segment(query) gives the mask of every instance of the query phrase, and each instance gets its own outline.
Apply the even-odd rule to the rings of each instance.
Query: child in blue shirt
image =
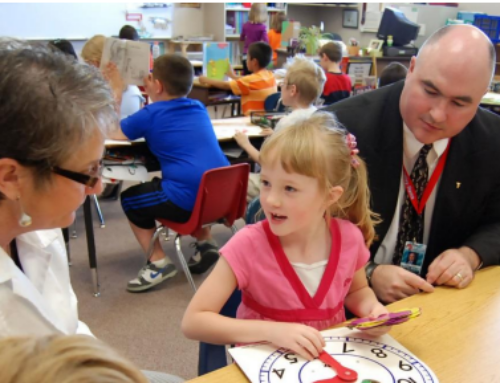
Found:
[[[189,220],[196,198],[202,175],[208,170],[229,165],[219,145],[206,109],[199,101],[186,98],[192,87],[194,73],[191,63],[181,55],[167,54],[155,59],[153,72],[145,80],[145,89],[153,103],[121,121],[121,131],[115,133],[112,138],[133,140],[144,137],[148,146],[160,163],[163,178],[156,178],[149,182],[133,186],[122,193],[121,199],[122,206],[132,229],[145,253],[155,230],[155,219],[161,218],[182,223]],[[127,290],[131,292],[145,291],[176,274],[177,270],[165,254],[157,240],[152,256],[147,265],[142,268],[137,277],[128,283]],[[209,228],[205,228],[196,233],[197,258],[201,260],[197,263],[191,262],[190,268],[193,273],[205,272],[219,257],[218,249],[211,236]]]

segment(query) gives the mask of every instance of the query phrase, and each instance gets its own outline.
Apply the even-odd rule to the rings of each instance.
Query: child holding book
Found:
[[[158,57],[154,62],[153,72],[145,81],[146,91],[153,102],[131,116],[121,121],[121,130],[114,132],[111,138],[133,140],[144,137],[149,148],[161,164],[162,178],[155,178],[151,181],[130,187],[121,194],[121,203],[133,232],[145,253],[156,228],[155,220],[161,218],[181,223],[187,222],[191,215],[203,174],[208,170],[229,165],[228,161],[220,148],[205,106],[198,101],[186,97],[191,90],[194,75],[192,66],[188,59],[176,54],[168,54]],[[147,290],[177,274],[177,269],[164,252],[157,239],[150,261],[140,270],[137,276],[128,283],[127,290],[131,292],[139,292]],[[218,248],[211,235],[209,226],[195,232],[197,255],[190,262],[190,270],[194,273],[203,273],[215,263],[219,257]]]
[[[251,74],[242,77],[236,76],[231,67],[228,72],[228,76],[232,79],[230,81],[226,81],[211,79],[205,76],[199,76],[200,83],[211,85],[218,88],[230,90],[236,95],[240,95],[243,114],[248,115],[253,111],[264,111],[264,101],[268,96],[277,92],[276,80],[273,74],[270,70],[266,69],[270,62],[272,57],[272,52],[271,48],[267,43],[257,42],[249,46],[247,64]]]

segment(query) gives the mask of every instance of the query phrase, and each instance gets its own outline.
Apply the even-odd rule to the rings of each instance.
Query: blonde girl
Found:
[[[253,3],[249,13],[249,18],[247,22],[243,24],[242,30],[240,36],[240,40],[244,42],[243,57],[244,73],[245,75],[249,74],[246,64],[246,57],[250,44],[257,42],[264,42],[269,43],[267,32],[267,27],[266,25],[268,16],[266,3]]]
[[[104,343],[94,338],[82,335],[65,336],[59,335],[40,337],[21,337],[5,338],[0,340],[0,382],[5,383],[83,383],[91,382],[100,383],[148,383],[148,379],[130,362]]]
[[[221,250],[221,257],[215,268],[200,288],[188,307],[182,323],[183,332],[187,337],[211,343],[228,344],[266,341],[291,350],[307,359],[316,358],[325,345],[320,331],[345,321],[344,305],[358,317],[375,317],[388,312],[367,284],[364,267],[369,258],[368,247],[373,240],[376,217],[370,210],[366,166],[358,156],[354,138],[339,127],[333,116],[328,113],[316,113],[310,117],[299,120],[293,125],[274,134],[265,142],[260,153],[261,171],[261,204],[267,220],[243,228]],[[236,288],[242,290],[242,302],[234,319],[218,315],[221,308]],[[375,336],[387,332],[388,327],[372,331]]]

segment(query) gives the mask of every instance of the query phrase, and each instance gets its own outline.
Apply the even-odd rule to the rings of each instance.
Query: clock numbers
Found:
[[[375,348],[370,351],[377,356],[379,358],[386,358],[387,356],[388,355],[383,352],[385,351],[379,348]]]
[[[290,362],[290,364],[293,364],[298,362],[298,358],[296,358],[296,355],[292,353],[288,353],[284,355],[284,358]]]
[[[401,359],[399,362],[399,368],[404,371],[410,371],[414,368],[409,364],[404,363]]]
[[[273,369],[273,371],[272,372],[277,375],[280,379],[282,379],[284,375],[285,369]]]
[[[412,378],[408,378],[410,379],[398,379],[397,383],[416,383],[416,381]]]
[[[343,345],[343,353],[348,353],[356,351],[353,349],[349,349],[348,351],[348,346],[346,342],[344,342]]]

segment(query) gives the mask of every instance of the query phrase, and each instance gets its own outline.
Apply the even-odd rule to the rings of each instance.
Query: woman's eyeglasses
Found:
[[[87,186],[91,188],[95,187],[102,175],[103,169],[102,159],[98,164],[96,171],[94,171],[92,175],[76,172],[68,170],[55,166],[51,168],[51,171],[56,174],[60,175],[66,178],[82,184]]]

